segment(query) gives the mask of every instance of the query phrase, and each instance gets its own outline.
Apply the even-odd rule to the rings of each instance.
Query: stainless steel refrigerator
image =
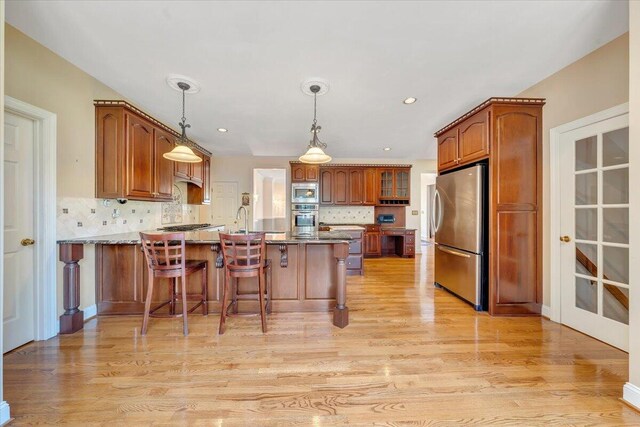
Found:
[[[487,234],[486,209],[486,182],[485,165],[476,165],[472,167],[437,176],[432,206],[432,226],[435,231],[435,278],[436,286],[441,286],[472,304],[476,310],[486,310],[487,302],[487,293],[486,289],[487,277],[485,258],[487,254],[486,238]]]

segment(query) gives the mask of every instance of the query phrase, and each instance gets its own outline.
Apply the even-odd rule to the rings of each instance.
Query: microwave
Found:
[[[319,204],[319,194],[318,183],[292,183],[291,187],[292,191],[291,198],[291,203],[304,203]]]

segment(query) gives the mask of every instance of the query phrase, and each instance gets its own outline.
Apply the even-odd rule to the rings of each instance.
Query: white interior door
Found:
[[[4,172],[4,195],[5,199],[4,218],[4,285],[3,352],[9,351],[35,339],[35,301],[34,297],[35,279],[34,252],[33,243],[22,239],[32,239],[34,235],[34,188],[33,171],[35,123],[31,120],[5,111]]]
[[[629,328],[629,146],[628,115],[623,115],[580,128],[562,135],[560,144],[561,236],[556,236],[561,242],[561,322],[571,327],[624,350],[628,350]]]
[[[213,193],[212,196],[213,218],[213,225],[225,225],[225,231],[234,230],[237,228],[236,221],[236,212],[239,207],[238,200],[238,182],[214,182],[212,186]]]

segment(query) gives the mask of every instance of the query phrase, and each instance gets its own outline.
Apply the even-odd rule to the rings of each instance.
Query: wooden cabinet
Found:
[[[174,166],[174,176],[181,179],[185,180],[189,180],[191,176],[191,165],[190,163],[180,162],[173,162]]]
[[[364,187],[363,176],[364,172],[362,168],[353,168],[349,170],[348,189],[348,205],[362,205],[364,201]]]
[[[483,110],[463,121],[458,125],[442,133],[438,138],[438,169],[441,171],[472,163],[487,158],[489,155],[490,124],[489,126],[490,110]]]
[[[292,182],[300,181],[305,174],[309,173],[310,180],[314,178],[319,181],[320,205],[362,205],[369,206],[394,205],[405,206],[410,204],[410,165],[379,165],[336,164],[320,166],[317,171],[311,172],[306,168],[313,165],[307,165],[296,162],[291,162]]]
[[[374,206],[378,204],[379,197],[378,182],[378,173],[377,168],[367,167],[363,169],[363,205]]]
[[[135,199],[154,199],[154,130],[152,125],[143,119],[131,114],[125,114],[126,128],[126,136],[125,152],[127,153],[126,160],[126,194],[128,198]]]
[[[174,146],[174,140],[172,136],[166,132],[158,129],[155,129],[155,147],[154,145],[155,155],[154,157],[155,161],[155,180],[154,193],[159,197],[169,199],[172,197],[174,176],[173,175],[173,162],[163,157],[164,154],[170,152]]]
[[[187,184],[187,204],[202,204],[207,205],[211,203],[211,182],[210,184],[211,161],[209,156],[202,155],[203,160],[197,170],[201,175],[200,185],[192,178]]]
[[[115,198],[152,201],[167,201],[172,199],[174,177],[191,179],[202,187],[205,173],[202,165],[195,167],[191,164],[175,162],[166,159],[162,156],[173,149],[176,132],[124,101],[99,101],[95,102],[96,134],[96,198]],[[209,158],[204,153],[203,158]]]
[[[334,169],[322,169],[320,172],[320,183],[319,187],[320,195],[320,204],[329,205],[334,203],[333,193],[334,173]]]
[[[379,257],[382,255],[381,246],[381,242],[380,225],[371,224],[366,226],[364,237],[364,257]]]
[[[489,155],[489,111],[482,111],[461,123],[459,127],[459,141],[458,146],[459,164],[465,164],[485,158]]]
[[[349,170],[340,168],[341,169],[335,168],[333,175],[333,204],[338,205],[349,205]]]
[[[410,205],[410,168],[406,167],[394,168],[381,169],[379,173],[380,194],[379,195],[379,204],[384,205]]]
[[[291,169],[291,178],[292,182],[318,182],[319,178],[319,165],[299,163],[297,164],[292,164]]]
[[[438,170],[440,171],[457,166],[459,162],[458,157],[458,128],[454,128],[437,137],[438,149]]]
[[[400,228],[389,228],[387,229],[382,229],[381,234],[381,249],[382,255],[394,255],[402,257],[412,258],[415,257],[415,230]]]
[[[434,134],[438,139],[438,163],[440,172],[472,164],[480,160],[488,163],[489,208],[488,251],[490,255],[488,269],[489,312],[493,315],[540,315],[542,299],[541,273],[542,263],[542,109],[545,99],[492,98]]]

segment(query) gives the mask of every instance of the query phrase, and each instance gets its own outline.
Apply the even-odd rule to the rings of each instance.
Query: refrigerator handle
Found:
[[[430,218],[431,228],[435,236],[436,228],[436,194],[437,190],[434,190],[434,193],[432,197],[431,204],[431,213]]]
[[[434,193],[434,231],[437,232],[442,223],[442,204],[441,197],[438,190],[436,189]],[[437,221],[435,218],[435,210],[436,210],[435,206],[437,206],[437,213],[438,211]],[[436,202],[437,199],[437,204]]]
[[[470,258],[472,256],[471,255],[453,250],[444,248],[441,246],[437,246],[438,250],[439,250],[446,253],[460,257],[466,258]]]

